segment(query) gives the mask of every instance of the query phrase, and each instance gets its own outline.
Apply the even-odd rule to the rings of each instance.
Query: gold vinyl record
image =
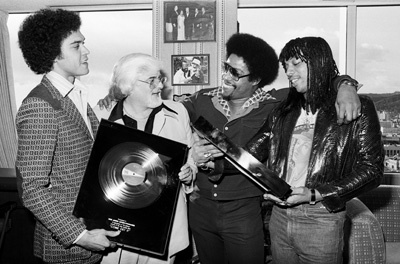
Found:
[[[159,155],[144,144],[136,142],[125,142],[112,147],[103,157],[99,166],[99,182],[102,190],[107,198],[114,203],[124,208],[135,209],[146,207],[153,203],[160,195],[167,182],[167,171]]]

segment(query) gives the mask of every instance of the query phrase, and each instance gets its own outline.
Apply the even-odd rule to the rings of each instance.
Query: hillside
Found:
[[[400,93],[380,94],[374,94],[370,93],[368,94],[364,94],[368,96],[373,100],[377,110],[382,111],[386,111],[395,113],[399,114],[400,112]]]

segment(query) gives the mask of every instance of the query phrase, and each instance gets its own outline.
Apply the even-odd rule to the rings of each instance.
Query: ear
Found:
[[[252,85],[254,86],[258,86],[258,85],[261,80],[261,78],[257,78],[253,80],[252,81]]]
[[[58,61],[63,59],[63,55],[61,54],[59,55],[54,59],[53,63],[57,63]]]

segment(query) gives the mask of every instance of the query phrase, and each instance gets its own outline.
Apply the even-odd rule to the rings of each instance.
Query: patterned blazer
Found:
[[[16,163],[18,187],[23,204],[33,213],[37,220],[34,238],[34,255],[49,263],[94,263],[100,259],[101,255],[86,250],[78,246],[74,246],[73,242],[85,228],[84,224],[72,214],[74,205],[92,148],[93,139],[80,113],[70,98],[62,96],[45,76],[41,82],[24,100],[17,114],[16,122],[18,137],[18,150]],[[88,105],[88,115],[94,136],[98,128],[98,121],[92,109]]]

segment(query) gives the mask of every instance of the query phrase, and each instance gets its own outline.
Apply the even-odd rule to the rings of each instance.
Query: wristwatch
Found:
[[[339,85],[339,89],[341,84],[342,86],[342,84],[355,87],[356,91],[360,90],[358,89],[361,88],[362,85],[358,85],[360,84],[355,80],[346,80],[348,79],[341,81]]]
[[[316,196],[315,189],[310,189],[311,195],[309,203],[311,205],[315,205],[316,203]]]

